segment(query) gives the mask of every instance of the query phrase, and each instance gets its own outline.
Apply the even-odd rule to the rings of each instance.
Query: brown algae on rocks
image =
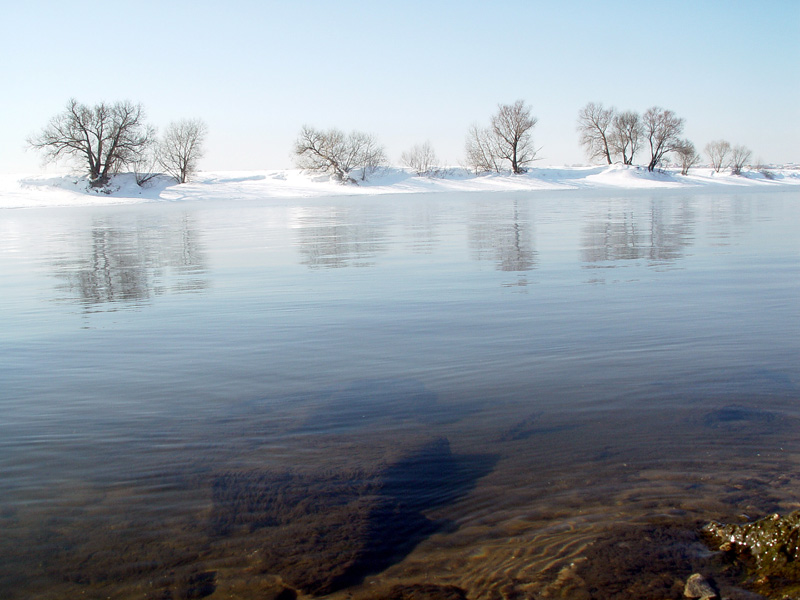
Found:
[[[747,565],[751,576],[750,583],[758,590],[770,594],[797,594],[800,590],[800,510],[782,517],[777,513],[749,523],[741,524],[726,524],[711,522],[702,529],[710,537],[717,548]]]

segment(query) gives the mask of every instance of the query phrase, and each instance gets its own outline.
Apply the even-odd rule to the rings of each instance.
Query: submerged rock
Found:
[[[689,577],[684,589],[684,596],[691,599],[709,600],[717,597],[717,594],[705,577],[699,573],[695,573]]]
[[[800,592],[800,510],[783,517],[775,514],[750,523],[742,524],[724,524],[713,522],[706,525],[702,530],[711,537],[717,547],[749,565],[753,575],[754,587],[768,592],[795,593]]]
[[[449,504],[468,492],[477,479],[488,473],[493,465],[486,457],[457,456],[452,454],[447,439],[438,439],[394,462],[360,470],[300,473],[292,472],[252,471],[220,473],[214,478],[212,493],[213,507],[208,524],[214,544],[226,547],[239,543],[246,545],[256,572],[275,574],[294,588],[311,595],[328,594],[362,581],[367,574],[379,572],[406,556],[418,543],[442,527],[444,523],[428,519],[424,513],[429,509]]]

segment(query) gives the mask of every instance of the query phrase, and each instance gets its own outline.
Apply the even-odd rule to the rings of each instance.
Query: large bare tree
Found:
[[[44,154],[45,162],[55,162],[63,158],[71,158],[83,163],[93,186],[104,186],[121,167],[135,162],[147,148],[155,134],[154,129],[145,123],[145,112],[141,104],[136,104],[126,101],[110,104],[103,102],[94,106],[88,106],[70,98],[65,110],[52,118],[49,124],[38,134],[28,139],[29,145]]]
[[[719,172],[723,167],[727,166],[727,158],[730,153],[731,149],[730,143],[724,140],[716,140],[708,143],[705,147],[705,151],[711,161],[711,165],[715,172]]]
[[[494,135],[496,143],[496,149],[501,159],[509,161],[513,174],[524,173],[526,165],[534,160],[537,152],[533,145],[531,131],[538,121],[535,117],[531,117],[531,107],[526,105],[523,100],[517,100],[513,105],[499,105],[498,111],[491,119],[491,129]]]
[[[611,151],[616,155],[620,156],[623,164],[632,165],[636,153],[641,143],[644,133],[641,117],[636,111],[625,111],[614,116],[611,127],[610,140]]]
[[[649,144],[650,152],[650,160],[648,166],[648,171],[653,171],[667,153],[677,150],[681,141],[680,135],[683,133],[684,119],[677,117],[673,111],[661,108],[656,106],[649,109],[644,113],[643,118],[644,135]]]
[[[204,150],[203,146],[207,132],[207,125],[199,118],[185,119],[169,124],[158,146],[157,155],[162,168],[179,183],[185,183],[197,169],[197,162],[203,155]]]
[[[613,130],[612,126],[616,112],[613,107],[606,109],[601,103],[590,102],[579,111],[577,125],[577,129],[580,134],[580,142],[585,148],[590,159],[598,159],[605,160],[609,166],[612,162],[610,137]]]
[[[342,183],[357,182],[350,174],[361,168],[361,179],[365,180],[369,174],[386,163],[385,151],[372,135],[354,131],[348,135],[335,128],[325,131],[304,125],[294,145],[294,150],[296,165],[302,169],[329,174]]]

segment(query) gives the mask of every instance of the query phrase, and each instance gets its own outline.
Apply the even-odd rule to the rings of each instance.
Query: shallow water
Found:
[[[0,586],[4,598],[245,598],[283,594],[377,597],[396,585],[457,585],[470,598],[561,597],[574,598],[679,597],[688,574],[716,566],[695,533],[698,523],[798,508],[800,445],[800,196],[797,192],[747,190],[740,193],[600,192],[449,194],[327,199],[206,202],[0,211],[0,331]],[[736,598],[734,577],[717,579]]]

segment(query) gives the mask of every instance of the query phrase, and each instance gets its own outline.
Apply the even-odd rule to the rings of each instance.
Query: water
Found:
[[[298,594],[379,597],[400,585],[457,585],[470,598],[559,597],[573,598],[680,597],[685,578],[696,570],[718,568],[695,533],[707,519],[733,519],[798,508],[800,396],[800,197],[795,191],[738,193],[600,192],[449,194],[351,198],[146,204],[124,207],[10,210],[0,213],[0,473],[0,586],[4,598],[246,598]],[[738,593],[735,578],[716,573],[732,598]]]

